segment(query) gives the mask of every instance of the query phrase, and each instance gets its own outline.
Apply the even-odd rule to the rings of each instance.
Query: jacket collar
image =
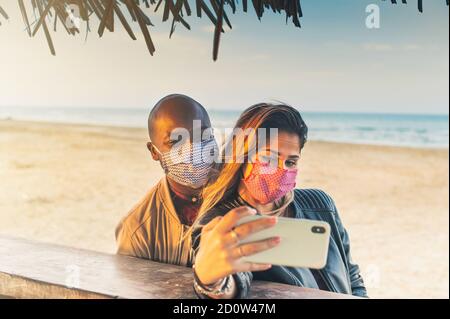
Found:
[[[163,205],[166,213],[173,219],[178,222],[181,227],[182,223],[177,213],[174,205],[173,202],[169,185],[166,176],[165,176],[160,180],[159,185],[159,191],[158,193],[161,204]]]

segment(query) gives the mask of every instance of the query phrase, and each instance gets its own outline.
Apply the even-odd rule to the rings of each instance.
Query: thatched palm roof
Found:
[[[224,32],[223,26],[225,22],[230,29],[232,26],[228,14],[235,14],[241,1],[243,11],[247,12],[250,6],[260,20],[266,11],[286,14],[286,21],[291,21],[296,27],[300,27],[300,19],[303,15],[301,7],[301,0],[207,0],[79,0],[17,0],[29,36],[33,36],[39,31],[44,31],[51,53],[55,56],[55,51],[48,23],[52,19],[53,28],[56,32],[58,21],[68,33],[74,35],[80,32],[79,27],[73,22],[80,21],[86,22],[86,30],[90,32],[89,21],[97,18],[99,23],[98,33],[101,38],[105,29],[111,32],[115,31],[115,20],[118,19],[131,38],[136,41],[136,37],[131,27],[130,22],[138,24],[146,42],[149,51],[152,56],[155,51],[155,46],[150,35],[149,26],[153,26],[151,19],[144,13],[144,8],[152,9],[156,12],[162,12],[162,22],[171,21],[172,25],[170,36],[174,32],[176,25],[180,24],[190,30],[190,26],[186,19],[195,11],[197,17],[201,18],[205,16],[212,22],[215,28],[213,51],[213,59],[217,60],[221,33]],[[9,19],[8,15],[0,5],[0,18]],[[419,12],[423,12],[423,0],[417,0]],[[77,6],[79,12],[73,12],[73,5]],[[407,4],[407,0],[398,0],[404,4]],[[30,19],[29,13],[33,13],[33,20]],[[397,4],[396,0],[390,0],[393,4]],[[450,0],[444,0],[448,6]]]

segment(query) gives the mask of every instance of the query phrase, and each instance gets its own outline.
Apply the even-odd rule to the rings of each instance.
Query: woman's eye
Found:
[[[285,163],[286,167],[291,168],[295,167],[297,166],[297,162],[295,161],[286,161]]]

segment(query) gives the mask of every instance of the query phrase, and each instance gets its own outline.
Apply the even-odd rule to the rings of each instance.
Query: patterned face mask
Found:
[[[156,151],[161,155],[161,164],[167,177],[179,184],[195,189],[203,187],[208,179],[210,171],[218,154],[218,147],[215,139],[213,138],[199,143],[186,143],[180,146],[174,146],[171,151],[164,153],[160,152],[155,146]]]
[[[295,188],[296,184],[297,169],[286,169],[272,166],[270,163],[262,163],[257,161],[251,165],[253,165],[252,170],[249,176],[243,180],[244,183],[251,196],[263,205],[276,201],[280,199]]]

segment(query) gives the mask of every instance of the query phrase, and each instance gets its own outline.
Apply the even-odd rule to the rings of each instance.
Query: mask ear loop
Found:
[[[155,146],[153,142],[151,142],[151,145],[154,150],[160,155],[162,156],[163,155],[161,151]]]
[[[160,155],[160,159],[159,161],[163,170],[166,176],[169,172],[169,171],[164,162],[164,154],[152,143],[152,148]]]

